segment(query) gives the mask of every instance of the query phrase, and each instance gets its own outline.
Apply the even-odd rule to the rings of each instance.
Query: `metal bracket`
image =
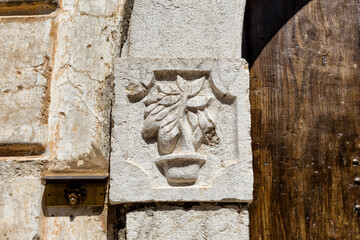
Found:
[[[47,206],[50,207],[100,207],[104,205],[108,175],[83,175],[55,174],[43,176],[42,180],[46,181],[45,197]]]

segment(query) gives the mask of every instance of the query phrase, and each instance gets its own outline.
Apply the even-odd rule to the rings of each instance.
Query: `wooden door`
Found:
[[[246,51],[244,57],[250,62],[251,85],[252,133],[255,181],[254,201],[251,207],[251,239],[360,239],[360,216],[354,209],[354,204],[360,204],[360,187],[354,183],[355,176],[360,176],[360,166],[356,166],[356,159],[360,159],[360,0],[248,0],[245,24]]]

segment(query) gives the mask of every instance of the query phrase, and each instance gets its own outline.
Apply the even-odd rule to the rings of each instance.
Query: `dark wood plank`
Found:
[[[360,203],[360,188],[353,183],[354,178],[360,175],[360,167],[352,165],[353,158],[360,158],[360,16],[358,0],[333,0],[293,1],[277,0],[270,1],[249,0],[245,20],[247,50],[246,55],[251,67],[251,87],[252,131],[255,182],[254,201],[251,207],[251,239],[360,239],[360,217],[354,212],[354,203]]]

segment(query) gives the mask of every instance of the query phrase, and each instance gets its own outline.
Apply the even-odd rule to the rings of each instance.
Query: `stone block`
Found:
[[[165,208],[154,211],[150,210],[144,210],[129,212],[126,216],[126,239],[131,240],[153,240],[157,239],[168,240],[241,240],[249,239],[249,215],[247,209],[240,209],[236,207],[230,208],[222,208],[218,207],[208,208],[194,208],[187,210],[172,207],[174,208]]]
[[[226,59],[160,59],[122,58],[115,61],[115,102],[112,112],[114,123],[112,138],[110,197],[111,203],[160,201],[200,201],[251,202],[253,183],[250,129],[249,78],[246,61],[239,59],[234,60]]]
[[[49,84],[52,68],[52,56],[54,39],[52,37],[52,31],[53,19],[36,19],[26,22],[21,22],[14,20],[0,21],[0,95],[0,127],[1,131],[0,140],[0,144],[8,144],[19,143],[30,144],[35,143],[47,145],[47,133],[48,111],[50,98],[49,93]]]
[[[91,1],[83,0],[77,1],[67,0],[62,2],[63,11],[59,13],[58,18],[57,47],[56,45],[54,72],[51,87],[51,100],[49,116],[49,151],[52,158],[57,158],[53,161],[46,167],[50,170],[79,169],[99,169],[103,170],[108,168],[110,141],[110,119],[112,90],[112,61],[116,53],[116,47],[119,42],[119,36],[124,0],[117,1],[113,0],[99,0]]]
[[[41,210],[42,206],[43,185],[41,184],[40,175],[43,163],[34,161],[19,161],[7,160],[5,161],[0,161],[0,239],[6,240],[15,239],[37,239],[36,236],[39,236],[41,225],[42,214]]]
[[[151,58],[155,57],[168,58],[178,57],[183,58],[228,57],[226,58],[241,57],[242,35],[242,30],[245,6],[245,0],[174,0],[170,1],[166,0],[136,0],[131,17],[128,36],[123,52],[123,57],[146,57]]]

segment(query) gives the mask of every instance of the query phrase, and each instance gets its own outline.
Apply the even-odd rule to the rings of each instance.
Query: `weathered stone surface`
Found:
[[[245,0],[175,0],[171,1],[165,0],[136,0],[134,4],[134,9],[131,16],[128,39],[123,50],[123,57],[149,57],[179,58],[228,57],[241,57],[242,29],[245,6]]]
[[[194,208],[187,210],[173,207],[169,208],[158,209],[155,211],[149,210],[135,211],[127,213],[126,218],[127,231],[126,240],[153,240],[157,239],[170,240],[188,240],[192,239],[201,240],[242,240],[249,239],[249,218],[248,211],[244,209],[240,209],[236,207],[230,208],[225,208],[215,207],[211,208],[203,207]]]
[[[44,187],[41,183],[40,176],[43,165],[43,162],[29,161],[24,161],[20,162],[8,160],[10,161],[0,161],[0,239],[8,240],[17,239],[33,239],[33,237],[38,236],[41,228],[42,210],[42,195]]]
[[[50,134],[49,139],[49,147],[51,158],[55,160],[47,167],[52,170],[66,169],[71,168],[104,169],[108,168],[110,118],[112,91],[111,87],[112,81],[112,61],[115,56],[120,37],[121,16],[125,0],[117,1],[112,0],[100,1],[91,1],[83,0],[77,1],[67,0],[62,2],[63,10],[58,17],[59,24],[57,36],[58,45],[56,50],[54,72],[51,88],[51,99],[49,121]]]
[[[119,34],[125,0],[95,0],[91,1],[85,0],[76,1],[70,0],[63,0],[62,5],[62,11],[58,16],[57,42],[53,77],[51,87],[51,99],[49,119],[49,144],[50,162],[46,167],[51,170],[83,169],[104,170],[108,169],[108,159],[110,144],[110,117],[112,94],[112,62],[117,53],[117,48],[120,38]],[[91,209],[80,210],[58,209],[49,210],[43,221],[41,239],[107,239],[107,207],[103,211],[94,213]]]
[[[102,214],[96,213],[90,209],[56,209],[48,213],[51,215],[43,219],[41,232],[40,239],[57,239],[80,240],[85,240],[89,239],[100,240],[107,240],[107,233],[106,210],[101,213]],[[55,216],[50,216],[53,214]]]
[[[83,169],[106,170],[108,166],[110,119],[112,92],[112,60],[117,54],[120,37],[119,33],[122,19],[124,0],[117,1],[113,0],[64,0],[59,2],[61,10],[48,15],[36,16],[0,16],[0,143],[39,142],[46,147],[46,153],[41,157],[16,156],[9,158],[0,157],[0,239],[107,239],[107,207],[100,213],[87,210],[58,209],[54,211],[47,210],[43,198],[44,185],[41,184],[40,175],[45,168],[54,170]],[[46,159],[48,164],[42,163],[37,167],[37,162]],[[1,167],[3,162],[12,166]]]
[[[0,143],[34,143],[47,144],[47,124],[49,99],[48,92],[48,85],[51,77],[52,61],[52,56],[54,40],[51,36],[53,29],[54,20],[50,18],[45,19],[36,19],[32,21],[19,22],[18,20],[0,21],[0,118]]]
[[[112,140],[110,199],[111,203],[158,201],[236,201],[251,202],[253,181],[250,131],[250,118],[248,88],[249,88],[247,63],[243,60],[187,59],[159,59],[121,58],[115,62],[115,103],[112,114],[114,121]]]

